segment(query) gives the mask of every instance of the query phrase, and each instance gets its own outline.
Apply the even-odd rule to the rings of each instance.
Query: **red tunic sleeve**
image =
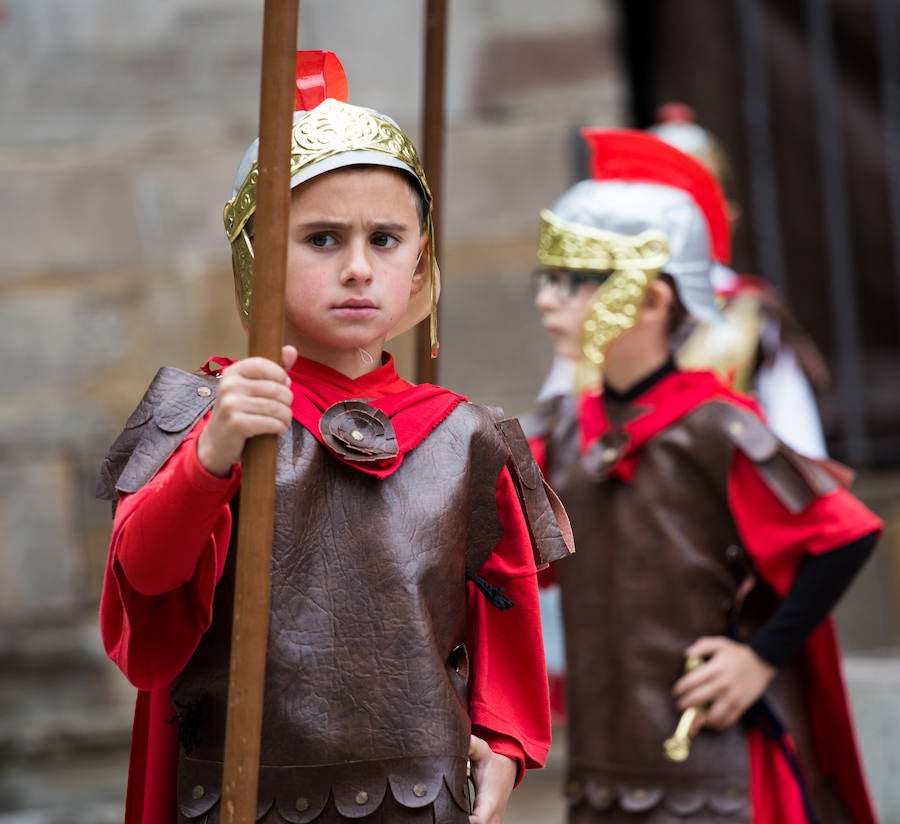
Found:
[[[474,734],[486,740],[491,749],[519,761],[518,784],[527,768],[542,767],[549,751],[551,736],[549,694],[542,638],[534,557],[525,522],[509,472],[504,468],[498,483],[497,502],[504,533],[495,550],[477,574],[502,589],[515,603],[511,609],[502,611],[496,608],[470,583],[468,594],[469,629],[467,643],[470,654],[470,710]]]
[[[218,478],[205,471],[196,456],[196,439],[206,422],[201,422],[148,484],[118,501],[100,604],[100,628],[106,652],[133,684],[143,690],[152,690],[169,684],[185,665],[211,621],[214,590],[224,568],[231,527],[231,515],[228,503],[241,482],[238,468],[227,478]]]
[[[783,596],[790,587],[800,562],[808,554],[814,555],[834,550],[883,527],[882,521],[846,489],[840,487],[816,499],[799,513],[792,513],[783,505],[763,480],[750,460],[738,451],[734,460],[729,481],[730,506],[745,547],[762,575],[778,594]]]

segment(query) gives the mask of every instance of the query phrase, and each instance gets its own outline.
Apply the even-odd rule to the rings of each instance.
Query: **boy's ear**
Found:
[[[667,317],[669,309],[674,299],[674,294],[668,283],[664,280],[657,278],[652,281],[648,286],[645,294],[642,308],[644,309],[645,314],[654,314],[658,313],[663,317]]]
[[[414,295],[420,292],[425,282],[426,276],[430,267],[430,261],[429,240],[427,234],[423,233],[422,237],[423,242],[420,248],[411,283],[410,295]]]

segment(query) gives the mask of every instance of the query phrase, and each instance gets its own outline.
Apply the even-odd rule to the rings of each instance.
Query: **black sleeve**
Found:
[[[853,542],[832,551],[806,558],[799,569],[793,585],[769,619],[752,637],[748,643],[758,656],[771,665],[780,668],[787,664],[806,638],[832,610],[875,548],[878,532],[872,532]]]

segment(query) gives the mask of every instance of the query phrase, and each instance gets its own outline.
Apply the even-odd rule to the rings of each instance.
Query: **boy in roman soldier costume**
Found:
[[[773,436],[754,401],[726,386],[710,371],[679,371],[670,354],[688,317],[715,323],[718,313],[709,279],[712,260],[728,261],[728,228],[721,193],[712,175],[698,162],[647,133],[629,130],[584,130],[592,152],[592,179],[577,183],[541,216],[537,304],[551,332],[575,312],[583,318],[581,394],[553,396],[537,409],[530,424],[534,450],[570,515],[579,553],[553,571],[561,589],[567,653],[568,755],[566,793],[571,824],[705,822],[874,822],[849,716],[830,611],[875,545],[882,523],[839,483],[832,468],[799,455]]]
[[[332,72],[331,88],[307,75],[297,80],[302,97],[293,125],[283,367],[265,358],[211,358],[197,373],[161,369],[105,461],[99,491],[114,500],[115,518],[100,614],[106,651],[138,689],[125,821],[152,824],[219,821],[234,570],[233,544],[240,507],[241,456],[246,439],[261,434],[279,434],[270,612],[259,780],[259,821],[272,822],[497,822],[522,771],[542,765],[549,746],[549,711],[537,603],[536,569],[571,552],[540,475],[517,424],[436,385],[413,386],[398,376],[384,342],[433,314],[439,291],[429,189],[414,147],[392,119],[334,98],[334,85],[347,87],[335,56],[325,53],[320,66]],[[252,294],[256,143],[241,163],[225,216],[240,312],[246,319]],[[476,792],[471,819],[467,794],[467,758]]]

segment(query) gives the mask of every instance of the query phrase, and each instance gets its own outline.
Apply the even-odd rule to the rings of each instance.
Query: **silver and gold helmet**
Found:
[[[610,277],[599,287],[586,315],[583,344],[586,357],[597,367],[602,366],[605,351],[615,338],[633,325],[648,284],[663,271],[670,276],[688,313],[698,320],[716,322],[720,319],[710,275],[717,259],[729,256],[730,249],[725,204],[714,178],[700,163],[654,137],[638,130],[586,129],[582,132],[592,152],[592,178],[575,184],[541,215],[541,235],[537,259],[545,266],[610,273]]]

